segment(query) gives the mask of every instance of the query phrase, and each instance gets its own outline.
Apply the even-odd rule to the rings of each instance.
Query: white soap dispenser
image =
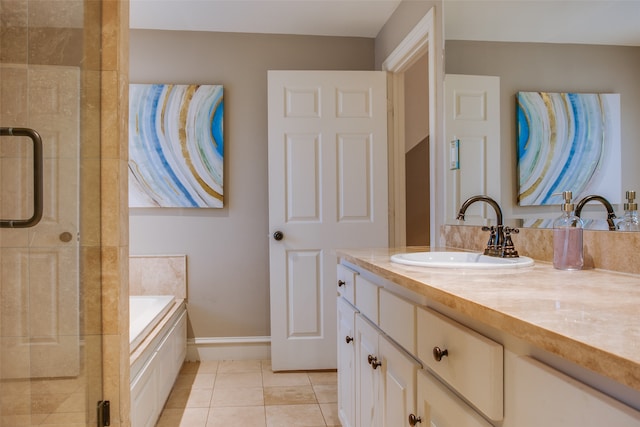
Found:
[[[626,191],[627,203],[624,203],[624,209],[625,213],[622,221],[618,223],[617,228],[620,231],[640,231],[640,223],[638,217],[637,203],[633,202],[636,197],[635,191]]]
[[[580,270],[583,266],[583,222],[574,212],[574,205],[572,202],[572,191],[564,191],[562,194],[564,201],[561,207],[562,215],[554,221],[553,228],[553,262],[554,268],[564,270]]]

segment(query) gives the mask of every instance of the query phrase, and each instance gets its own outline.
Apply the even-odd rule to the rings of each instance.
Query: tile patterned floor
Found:
[[[337,412],[337,372],[297,372],[275,373],[271,371],[270,361],[251,360],[249,361],[222,361],[185,363],[161,414],[157,427],[227,427],[236,426],[259,427],[340,427]]]

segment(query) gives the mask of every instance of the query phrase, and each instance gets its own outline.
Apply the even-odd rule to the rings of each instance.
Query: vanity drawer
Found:
[[[344,298],[348,301],[353,305],[355,301],[355,278],[358,273],[344,266],[345,265],[337,264],[337,284],[338,294]]]
[[[503,346],[430,309],[419,308],[417,315],[417,352],[419,359],[423,361],[429,369],[463,396],[479,410],[492,420],[502,420],[504,412],[503,368]]]
[[[380,328],[411,354],[416,354],[416,306],[412,303],[403,299],[396,295],[384,289],[380,289],[380,308],[379,312]]]
[[[379,287],[368,280],[359,275],[357,275],[355,279],[355,305],[360,312],[376,325],[378,325],[379,321],[378,311],[379,309]]]

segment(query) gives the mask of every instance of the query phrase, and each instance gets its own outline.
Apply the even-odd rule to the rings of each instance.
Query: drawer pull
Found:
[[[410,426],[414,426],[417,424],[422,422],[421,417],[417,417],[413,414],[410,414],[408,418],[409,424]]]
[[[441,358],[448,356],[448,351],[449,350],[445,349],[444,350],[436,346],[436,347],[433,348],[433,356],[436,361],[439,362],[443,359]]]
[[[378,361],[377,357],[373,356],[374,355],[368,355],[368,362],[374,370],[378,368],[382,363]]]
[[[353,341],[353,337],[347,336],[345,338],[346,343],[348,344],[352,342]]]
[[[341,287],[346,285],[346,282],[343,280],[338,280],[338,287]]]

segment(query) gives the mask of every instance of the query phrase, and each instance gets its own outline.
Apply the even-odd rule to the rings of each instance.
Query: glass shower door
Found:
[[[101,393],[100,287],[89,270],[99,268],[99,259],[88,259],[89,247],[97,243],[84,225],[99,217],[99,207],[83,203],[82,194],[88,194],[84,181],[93,173],[81,167],[84,154],[97,142],[85,142],[86,135],[99,134],[99,121],[89,100],[99,99],[99,85],[89,83],[95,74],[89,69],[99,51],[99,46],[87,46],[92,40],[88,19],[97,19],[88,12],[100,2],[76,0],[62,1],[0,0],[0,335],[0,427],[63,425],[68,426],[96,426],[96,403]]]

